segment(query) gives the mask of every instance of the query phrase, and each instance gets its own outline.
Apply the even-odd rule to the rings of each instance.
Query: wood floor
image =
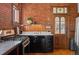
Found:
[[[73,51],[65,49],[58,49],[54,50],[52,52],[44,53],[30,53],[30,55],[75,55],[75,51]]]

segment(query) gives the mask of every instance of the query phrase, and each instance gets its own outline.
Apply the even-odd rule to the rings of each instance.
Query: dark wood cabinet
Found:
[[[30,52],[46,52],[54,50],[53,49],[53,36],[47,35],[49,36],[43,36],[45,35],[41,36],[37,35],[39,36],[29,36],[30,38]]]

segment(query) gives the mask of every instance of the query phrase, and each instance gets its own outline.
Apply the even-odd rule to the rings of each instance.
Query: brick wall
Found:
[[[52,26],[52,29],[51,30],[52,32],[54,32],[54,28],[56,27],[54,26],[54,18],[56,15],[53,14],[52,9],[53,7],[55,7],[55,6],[65,6],[68,7],[68,14],[66,15],[68,18],[67,19],[72,18],[72,20],[71,19],[69,21],[70,22],[69,24],[70,24],[70,26],[72,26],[73,27],[72,29],[72,31],[74,31],[74,24],[76,24],[74,23],[74,18],[72,16],[74,16],[75,17],[77,15],[76,10],[77,8],[76,8],[76,4],[64,4],[63,2],[62,4],[58,4],[58,3],[57,4],[54,4],[52,3],[52,4],[45,4],[44,3],[42,4],[41,2],[40,4],[22,4],[22,22],[23,24],[26,24],[26,21],[28,17],[30,17],[30,16],[33,17],[33,20],[36,21],[37,23],[40,23],[45,25],[50,24]],[[72,13],[74,13],[72,14]],[[71,22],[71,21],[73,21]],[[70,23],[71,23],[71,24]],[[74,23],[74,24],[73,23]]]
[[[22,7],[22,15],[24,23],[27,19],[27,18],[31,16],[32,17],[34,18],[32,19],[38,23],[46,23],[44,24],[49,23],[47,22],[51,20],[49,20],[50,18],[50,6],[47,4],[23,4]]]
[[[1,4],[0,2],[0,29],[11,29],[12,27],[12,13],[11,4],[7,3],[3,3]]]
[[[51,31],[54,35],[54,40],[53,38],[54,42],[54,48],[69,48],[69,42],[70,40],[69,39],[73,37],[75,33],[75,19],[77,15],[77,4],[72,4],[74,3],[70,4],[57,4],[59,3],[55,4],[51,3],[53,4],[22,4],[22,23],[25,24],[26,24],[26,22],[27,18],[31,16],[32,17],[34,18],[32,19],[38,23],[46,25],[49,24],[53,27],[50,29]],[[62,35],[58,35],[54,34],[55,32],[55,17],[58,16],[64,16],[66,20],[66,34]],[[68,9],[68,13],[66,14],[53,14],[52,10],[53,12],[52,8],[56,6],[57,7],[67,7]]]

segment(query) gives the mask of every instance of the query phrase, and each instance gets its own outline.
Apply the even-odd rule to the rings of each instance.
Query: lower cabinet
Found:
[[[24,50],[25,55],[29,55],[27,54],[34,52],[40,52],[38,53],[44,52],[48,52],[53,50],[53,36],[47,35],[49,36],[38,36],[34,35],[36,36],[29,36],[30,40],[30,44],[27,46],[26,47]],[[18,45],[15,49],[11,51],[8,55],[23,55],[23,47],[22,43]]]
[[[20,44],[14,48],[12,48],[14,49],[9,52],[8,51],[8,55],[22,55],[23,53],[22,52],[22,48],[23,50],[22,44]]]
[[[20,43],[17,47],[7,54],[10,55],[23,55],[23,45],[21,44]],[[30,51],[30,45],[28,44],[24,49],[25,56],[26,54],[27,56]]]
[[[46,52],[54,50],[53,49],[53,36],[48,36],[50,35],[46,36],[29,36],[30,38],[30,52]]]

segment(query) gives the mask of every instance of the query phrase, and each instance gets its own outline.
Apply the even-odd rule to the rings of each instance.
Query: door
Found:
[[[69,44],[68,35],[68,24],[67,17],[62,15],[59,15],[55,16],[54,20],[55,18],[55,30],[54,32],[55,36],[54,41],[55,45],[54,43],[54,48],[60,49],[64,49],[69,48]]]

